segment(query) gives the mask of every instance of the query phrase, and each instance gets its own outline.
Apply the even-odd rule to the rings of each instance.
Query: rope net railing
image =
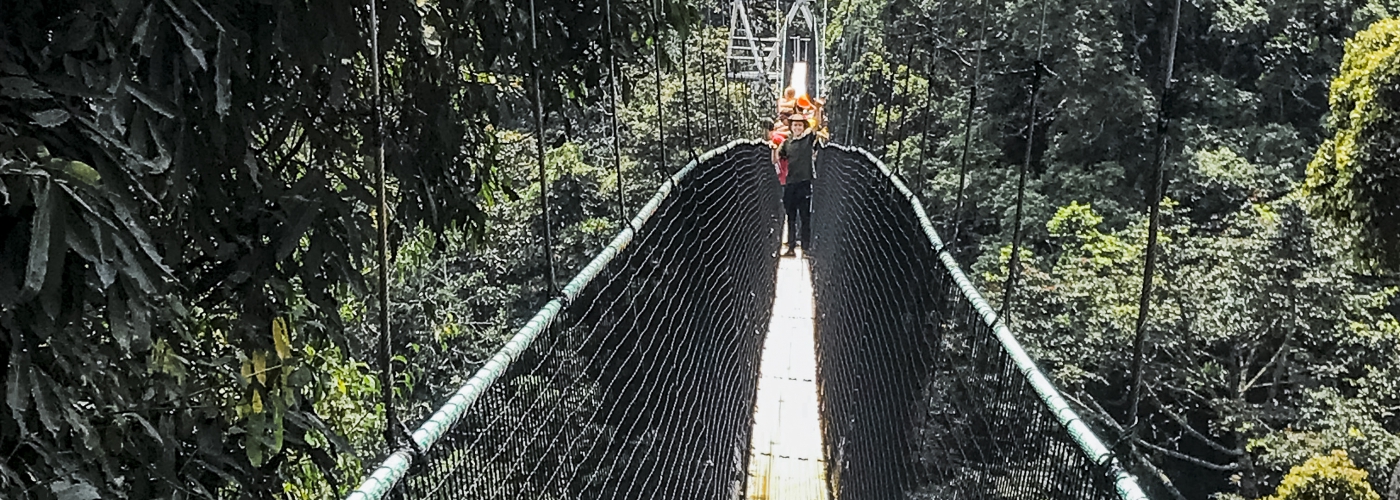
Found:
[[[819,151],[813,190],[813,243],[811,251],[817,318],[818,383],[830,489],[836,499],[923,498],[1018,499],[1144,499],[1143,492],[1047,380],[963,274],[940,240],[913,194],[876,159],[862,150],[828,147]]]
[[[728,499],[742,493],[761,349],[773,302],[781,206],[767,147],[757,143],[737,141],[701,156],[666,182],[629,226],[425,423],[411,436],[422,452],[399,450],[377,469],[350,498],[507,499],[527,498]]]

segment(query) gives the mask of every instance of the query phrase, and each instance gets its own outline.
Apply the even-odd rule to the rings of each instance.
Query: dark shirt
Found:
[[[813,167],[815,134],[809,132],[798,138],[791,138],[784,142],[779,150],[779,157],[788,159],[788,172],[786,180],[788,184],[811,181],[813,177]]]

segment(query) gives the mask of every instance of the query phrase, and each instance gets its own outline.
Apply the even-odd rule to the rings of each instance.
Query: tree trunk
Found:
[[[1240,476],[1239,487],[1239,494],[1245,498],[1256,498],[1260,497],[1258,480],[1252,456],[1248,452],[1246,445],[1248,438],[1241,433],[1235,432],[1233,437],[1236,443],[1236,449],[1242,453],[1238,457],[1237,461],[1238,467],[1237,469]]]

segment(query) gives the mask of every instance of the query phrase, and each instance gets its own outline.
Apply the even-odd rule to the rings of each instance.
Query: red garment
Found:
[[[778,168],[777,175],[781,185],[785,185],[788,173],[788,158],[780,158],[778,164]]]

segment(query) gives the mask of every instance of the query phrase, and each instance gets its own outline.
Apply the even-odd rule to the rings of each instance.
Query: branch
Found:
[[[1157,477],[1160,482],[1176,500],[1186,500],[1185,496],[1181,493],[1168,476],[1143,456],[1139,450],[1133,447],[1128,447],[1129,452],[1132,456],[1136,464],[1146,468]],[[1116,422],[1098,402],[1091,397],[1085,398],[1094,405],[1091,409],[1078,399],[1065,392],[1064,396],[1082,409],[1093,411],[1087,415],[1102,421],[1122,436],[1125,432],[1124,428]]]
[[[1176,413],[1170,409],[1156,396],[1155,392],[1149,386],[1148,391],[1157,408],[1173,420],[1190,435],[1201,441],[1217,451],[1233,456],[1240,456],[1244,454],[1242,451],[1236,449],[1228,448],[1218,443],[1192,427],[1185,418]]]
[[[1090,415],[1104,423],[1120,433],[1124,430],[1099,403],[1091,396],[1085,398],[1093,405],[1091,406],[1085,404],[1085,403],[1068,392],[1064,392],[1063,396],[1076,405],[1084,409],[1091,409],[1094,413]]]
[[[962,65],[969,68],[973,67],[973,63],[967,59],[961,51],[952,48],[941,44],[939,45],[933,45],[932,48],[943,50],[953,54],[958,58]]]
[[[1173,496],[1174,500],[1186,500],[1186,497],[1175,486],[1168,475],[1158,468],[1148,460],[1144,459],[1139,451],[1133,450],[1134,456],[1138,459],[1138,463],[1149,470],[1153,474],[1154,474]]]
[[[273,174],[277,175],[284,171],[291,159],[295,157],[298,152],[302,149],[309,134],[304,127],[301,133],[291,147],[286,153],[278,162],[273,170]]]
[[[1238,392],[1242,399],[1246,392],[1253,388],[1258,381],[1279,358],[1286,351],[1290,349],[1290,345],[1297,328],[1292,328],[1285,336],[1279,347],[1266,364],[1261,367],[1254,377],[1250,379],[1247,383],[1241,386]],[[1271,327],[1277,324],[1276,319]]]
[[[1140,438],[1135,438],[1135,442],[1147,448],[1173,458],[1187,462],[1200,467],[1218,471],[1232,471],[1238,469],[1238,464],[1232,463],[1223,465],[1210,462],[1158,446]]]

